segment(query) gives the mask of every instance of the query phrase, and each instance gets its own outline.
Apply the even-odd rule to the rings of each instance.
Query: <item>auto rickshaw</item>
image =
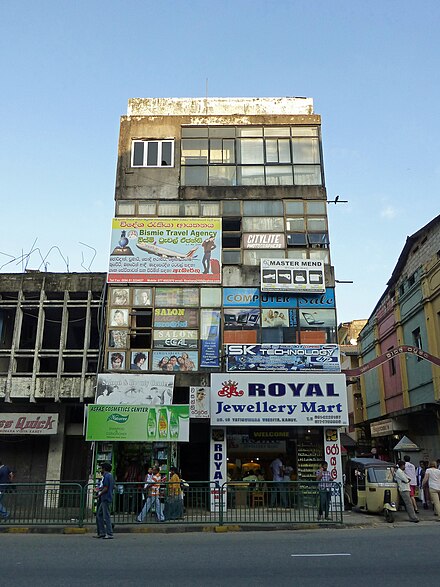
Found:
[[[390,523],[394,521],[394,514],[397,510],[397,506],[399,497],[397,484],[394,479],[395,464],[371,458],[353,458],[347,461],[345,472],[344,501],[347,508],[350,509],[354,506],[361,510],[372,513],[383,513],[386,521]]]

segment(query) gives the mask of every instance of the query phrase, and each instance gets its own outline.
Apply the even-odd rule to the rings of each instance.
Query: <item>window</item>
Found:
[[[413,345],[417,347],[418,349],[423,350],[421,334],[421,331],[419,327],[412,331]],[[419,361],[423,360],[422,359],[421,357],[417,357],[418,362]]]
[[[182,185],[193,186],[201,185],[224,186],[257,185],[322,185],[320,147],[320,141],[318,127],[256,127],[247,126],[243,127],[183,127],[181,145],[181,175]],[[324,213],[322,208],[316,213]],[[143,158],[141,153],[138,158]]]
[[[390,376],[394,376],[396,373],[396,369],[395,358],[394,356],[388,361],[389,365],[389,374]],[[388,352],[392,351],[394,348],[395,347],[391,347],[387,349]]]
[[[247,250],[243,251],[243,265],[260,265],[260,259],[265,258],[284,258],[285,254],[284,250],[270,250]]]
[[[174,140],[134,140],[132,143],[132,167],[151,167],[174,166]]]

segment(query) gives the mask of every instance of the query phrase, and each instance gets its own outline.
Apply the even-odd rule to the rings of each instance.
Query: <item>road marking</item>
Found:
[[[291,557],[323,557],[342,556],[351,556],[351,553],[320,553],[318,554],[291,554]]]

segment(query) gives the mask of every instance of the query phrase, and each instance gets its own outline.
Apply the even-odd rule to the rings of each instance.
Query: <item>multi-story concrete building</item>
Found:
[[[387,360],[380,366],[365,373],[361,378],[364,427],[372,442],[392,456],[392,450],[402,435],[406,435],[421,449],[420,458],[439,458],[440,452],[439,423],[440,386],[440,216],[438,216],[407,239],[384,293],[379,300],[359,338],[361,362],[364,366],[384,354]]]
[[[311,98],[246,98],[160,99],[129,99],[128,114],[121,119],[115,197],[115,216],[110,258],[107,331],[102,376],[115,383],[115,373],[136,374],[147,379],[160,374],[174,377],[174,405],[196,401],[191,388],[211,388],[211,402],[216,398],[219,384],[230,398],[240,386],[254,385],[250,373],[239,373],[239,359],[226,355],[224,344],[237,344],[237,352],[243,352],[243,345],[314,344],[322,357],[322,346],[337,343],[333,268],[331,262],[321,135],[321,119],[314,111]],[[190,442],[179,445],[179,462],[187,479],[207,479],[214,476],[209,472],[209,446],[215,436],[224,439],[230,466],[259,462],[264,468],[280,451],[291,461],[300,478],[314,478],[315,468],[324,455],[324,423],[337,428],[346,405],[329,408],[327,398],[319,406],[320,414],[313,413],[318,404],[292,408],[304,411],[299,417],[268,419],[265,426],[255,416],[255,404],[244,403],[241,407],[225,406],[227,412],[213,421],[225,433],[214,435],[208,418],[191,419]],[[335,406],[345,393],[344,376],[330,373],[324,368],[308,376],[291,372],[285,357],[282,374],[273,374],[277,367],[263,369],[273,373],[262,375],[259,395],[281,396],[289,389],[288,405],[299,389],[308,389],[311,397],[333,396]],[[118,443],[119,461],[133,457],[145,460],[145,446],[138,443]],[[229,418],[231,411],[244,410],[255,417],[249,419]]]
[[[0,279],[0,458],[16,471],[16,478],[19,483],[53,480],[77,481],[88,478],[91,460],[90,445],[84,442],[83,432],[84,404],[94,401],[100,350],[101,334],[104,323],[104,308],[106,277],[104,273],[43,273],[34,271],[21,274],[1,274]]]

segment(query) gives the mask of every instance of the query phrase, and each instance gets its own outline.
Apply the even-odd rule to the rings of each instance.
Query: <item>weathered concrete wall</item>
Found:
[[[235,115],[253,115],[270,114],[274,115],[291,114],[313,114],[313,99],[302,97],[270,97],[260,98],[256,97],[248,98],[226,98],[210,97],[208,98],[135,98],[129,99],[127,112],[129,116],[137,115],[146,116],[165,115],[169,116],[178,115]]]

